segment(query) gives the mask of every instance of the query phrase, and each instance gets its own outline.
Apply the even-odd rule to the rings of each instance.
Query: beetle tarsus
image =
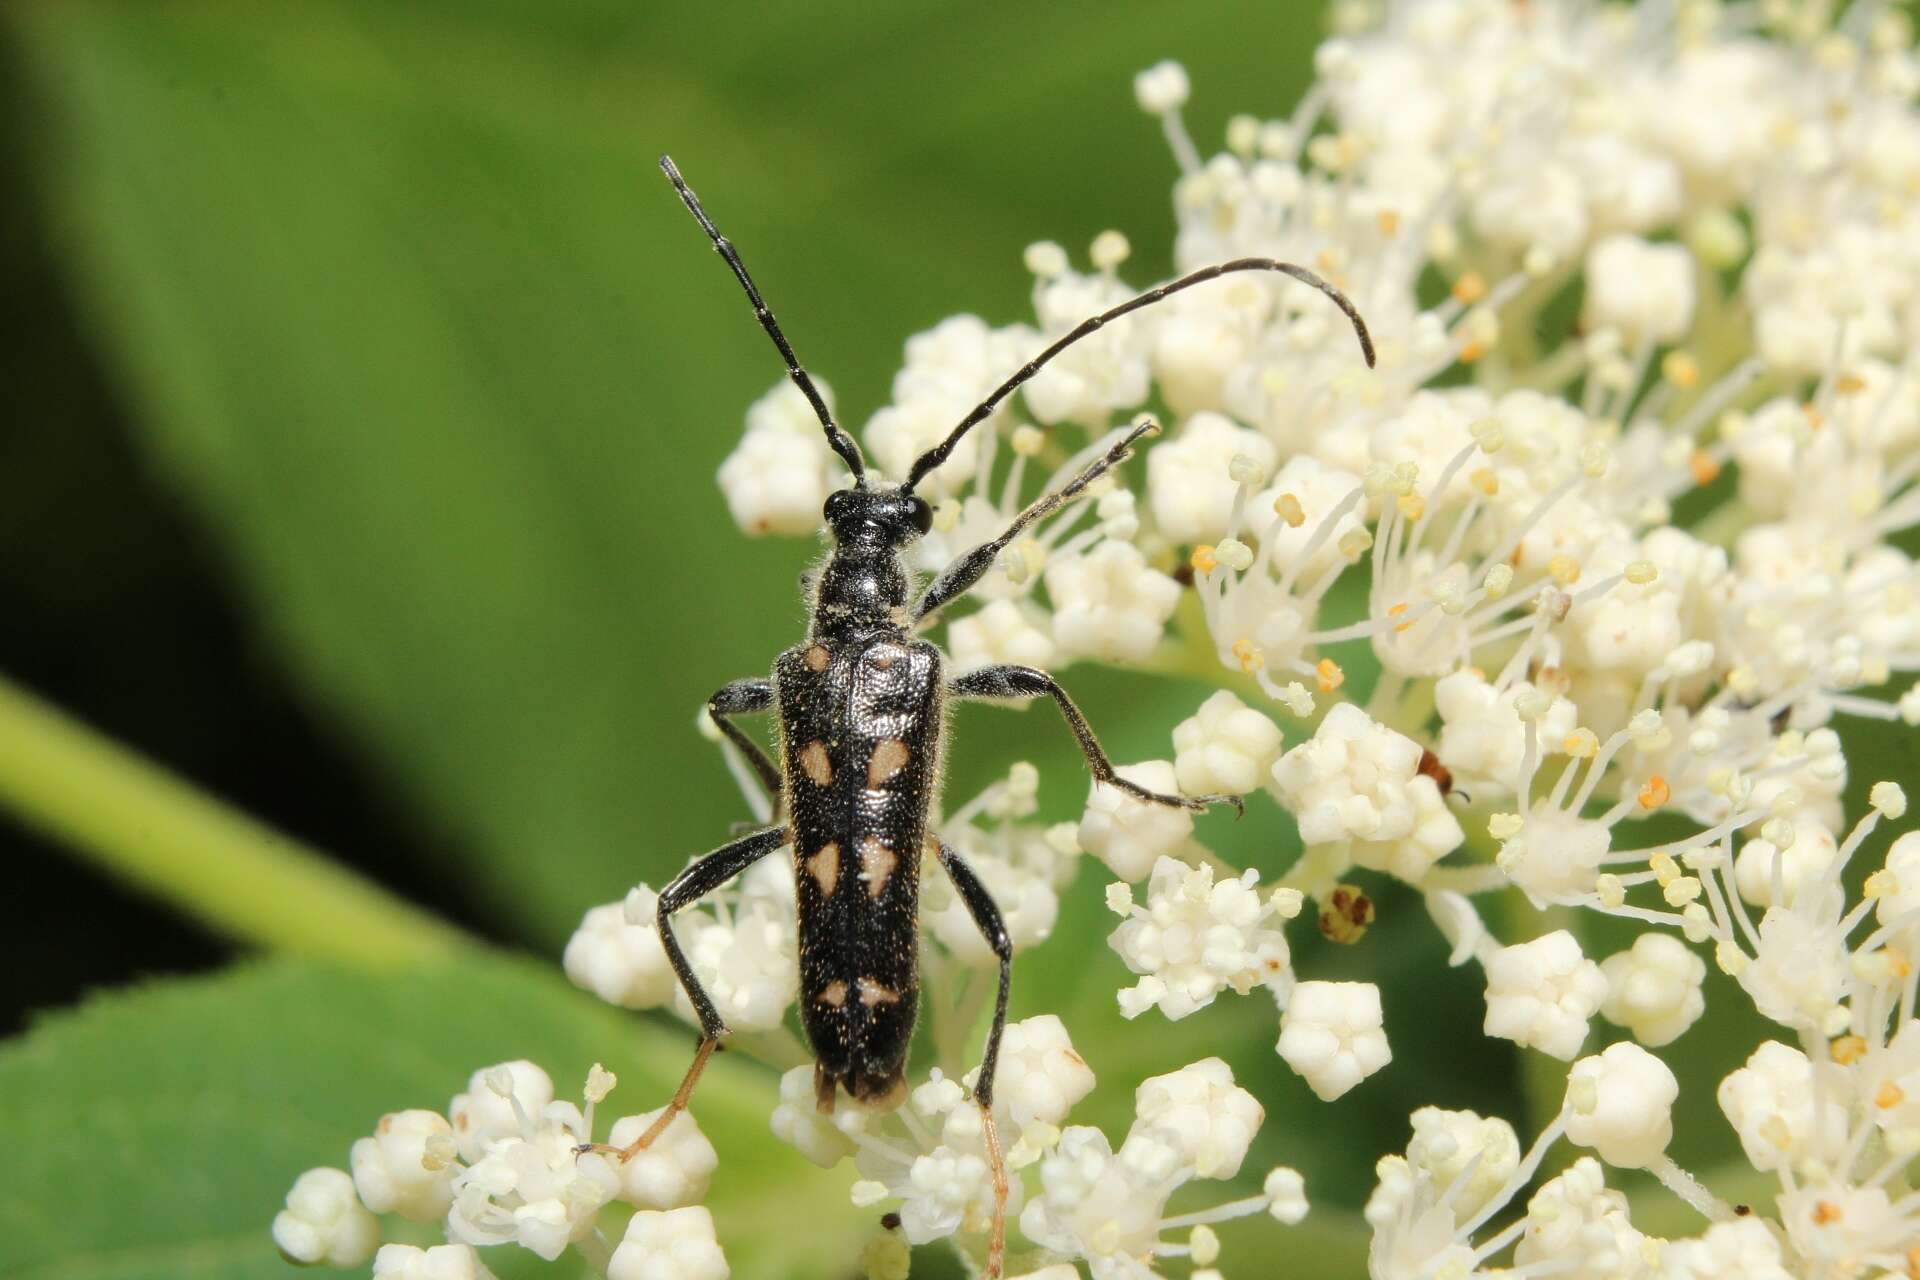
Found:
[[[1008,1177],[990,1101],[982,1099],[979,1103],[982,1115],[982,1135],[992,1179],[993,1202],[985,1276],[987,1280],[999,1280],[1004,1270],[1005,1244],[1005,1218],[1009,1189]]]
[[[692,1062],[670,1102],[640,1136],[625,1146],[600,1143],[587,1143],[574,1147],[576,1156],[591,1153],[612,1155],[624,1164],[646,1149],[685,1111],[708,1062],[720,1046],[718,1040],[703,1037]]]

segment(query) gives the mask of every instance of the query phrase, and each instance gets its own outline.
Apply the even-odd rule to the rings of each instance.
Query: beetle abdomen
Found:
[[[797,882],[802,1020],[818,1061],[817,1081],[822,1109],[830,1109],[836,1085],[867,1102],[884,1102],[903,1090],[903,1069],[917,1010],[917,907],[920,863],[927,838],[926,820],[937,781],[942,731],[940,654],[931,644],[884,633],[860,642],[812,643],[784,652],[774,669]]]

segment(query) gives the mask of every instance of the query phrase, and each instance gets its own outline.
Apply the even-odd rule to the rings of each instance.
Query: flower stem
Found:
[[[1700,1181],[1677,1164],[1669,1155],[1663,1153],[1646,1167],[1656,1178],[1679,1198],[1711,1221],[1720,1222],[1733,1220],[1735,1215],[1732,1207],[1717,1197]]]
[[[234,939],[260,946],[343,961],[360,968],[389,968],[443,957],[466,943],[459,930],[315,851],[216,800],[160,767],[0,678],[0,806],[84,858]]]

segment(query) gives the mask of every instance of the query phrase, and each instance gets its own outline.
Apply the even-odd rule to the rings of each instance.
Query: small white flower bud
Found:
[[[273,1219],[272,1234],[276,1245],[285,1258],[302,1265],[325,1264],[339,1269],[363,1266],[374,1254],[381,1236],[378,1221],[356,1196],[352,1178],[343,1170],[319,1167],[302,1173],[286,1196],[286,1208]]]
[[[1563,1060],[1572,1060],[1586,1036],[1589,1020],[1607,996],[1607,981],[1599,966],[1584,958],[1572,934],[1560,929],[1531,942],[1502,948],[1486,958],[1487,995],[1486,1034],[1537,1048]]]
[[[1691,255],[1684,247],[1670,244],[1653,244],[1630,235],[1618,234],[1603,238],[1592,247],[1587,256],[1585,312],[1589,326],[1614,326],[1631,341],[1671,342],[1683,336],[1692,322],[1695,295]]]
[[[1678,1081],[1663,1061],[1632,1042],[1621,1042],[1576,1063],[1569,1075],[1567,1133],[1570,1142],[1594,1149],[1607,1163],[1624,1168],[1645,1167],[1663,1154],[1672,1136],[1671,1107],[1678,1094]]]
[[[1309,981],[1296,985],[1284,1013],[1277,1051],[1323,1100],[1332,1101],[1390,1062],[1392,1057],[1384,1031],[1378,987],[1372,983]]]
[[[819,1114],[814,1094],[813,1067],[804,1065],[788,1070],[781,1078],[779,1092],[780,1099],[771,1116],[771,1129],[775,1136],[795,1149],[808,1160],[823,1168],[830,1168],[855,1150],[853,1142],[826,1117]]]
[[[444,1216],[451,1202],[454,1166],[446,1156],[453,1146],[453,1131],[447,1119],[433,1111],[412,1110],[384,1115],[372,1136],[355,1141],[350,1160],[354,1184],[362,1202],[374,1213],[394,1212],[413,1221],[432,1221]]]
[[[1222,793],[1244,795],[1256,789],[1280,755],[1281,733],[1269,718],[1248,707],[1227,690],[1214,693],[1192,717],[1174,728],[1175,776],[1182,791],[1190,795]]]
[[[1264,1118],[1264,1111],[1252,1094],[1234,1084],[1232,1069],[1220,1058],[1207,1058],[1169,1074],[1147,1079],[1135,1090],[1136,1127],[1153,1128],[1172,1141],[1191,1162],[1198,1176],[1210,1178],[1234,1178]]]
[[[1705,1012],[1701,989],[1706,970],[1705,962],[1673,936],[1648,932],[1636,939],[1631,949],[1610,956],[1600,964],[1608,983],[1608,994],[1600,1012],[1610,1021],[1629,1028],[1640,1043],[1656,1047],[1672,1042]]]
[[[657,1007],[671,1001],[677,984],[658,935],[654,911],[657,895],[643,885],[630,893],[624,902],[592,907],[567,943],[562,964],[570,981],[612,1004],[635,1009]]]
[[[1064,1025],[1056,1015],[1045,1014],[1008,1024],[1004,1031],[1000,1068],[995,1087],[996,1112],[1004,1112],[1017,1135],[1033,1124],[1058,1125],[1070,1109],[1093,1089],[1096,1075],[1074,1049]]]
[[[1078,830],[1079,844],[1123,880],[1137,881],[1146,877],[1157,859],[1183,845],[1194,829],[1191,812],[1139,800],[1119,789],[1096,781],[1091,787],[1086,809]],[[1147,761],[1118,768],[1116,772],[1127,781],[1154,791],[1166,793],[1179,789],[1173,764],[1165,761]]]
[[[607,1280],[728,1280],[730,1270],[716,1235],[711,1213],[703,1206],[692,1206],[664,1212],[645,1210],[635,1213],[628,1223],[621,1243],[615,1250],[607,1269]]]
[[[1130,243],[1125,235],[1118,230],[1108,229],[1096,235],[1090,246],[1090,261],[1097,270],[1110,273],[1125,262],[1131,251]]]
[[[494,1280],[493,1274],[482,1262],[477,1251],[471,1245],[460,1243],[423,1248],[400,1244],[383,1245],[374,1257],[372,1269],[373,1280]]]
[[[1245,543],[1233,538],[1228,538],[1220,541],[1215,548],[1216,559],[1223,567],[1236,572],[1243,572],[1253,564],[1253,552]]]
[[[447,1112],[461,1157],[470,1164],[478,1162],[496,1140],[522,1136],[522,1117],[531,1120],[540,1116],[555,1097],[550,1076],[537,1065],[523,1059],[475,1071],[470,1079],[467,1092],[454,1096]]]
[[[1043,280],[1055,279],[1066,274],[1070,267],[1066,252],[1059,244],[1049,241],[1041,241],[1028,245],[1023,254],[1024,265],[1029,272]]]
[[[818,527],[825,498],[842,482],[843,470],[823,435],[806,396],[785,379],[749,408],[747,431],[719,469],[717,479],[736,524],[749,535],[813,533]],[[816,384],[829,405],[834,401],[830,389],[816,378]]]
[[[705,1195],[718,1160],[716,1149],[700,1130],[691,1112],[683,1110],[647,1147],[627,1161],[615,1164],[620,1183],[619,1198],[644,1209],[672,1209],[700,1201]],[[624,1147],[640,1137],[663,1112],[664,1107],[644,1114],[622,1118],[613,1125],[607,1140],[609,1146]]]
[[[1160,62],[1136,75],[1134,82],[1136,100],[1143,111],[1151,115],[1158,115],[1181,108],[1188,100],[1190,89],[1188,74],[1180,63],[1170,60]]]
[[[1717,1091],[1717,1101],[1738,1136],[1750,1164],[1764,1174],[1784,1166],[1803,1167],[1810,1162],[1834,1160],[1846,1146],[1848,1128],[1843,1078],[1834,1066],[1824,1063],[1818,1070],[1798,1048],[1767,1040],[1750,1055],[1745,1065],[1723,1079]]]
[[[1278,1166],[1269,1172],[1263,1184],[1263,1193],[1270,1199],[1269,1213],[1277,1220],[1287,1225],[1295,1225],[1304,1220],[1309,1211],[1302,1174],[1290,1167]]]

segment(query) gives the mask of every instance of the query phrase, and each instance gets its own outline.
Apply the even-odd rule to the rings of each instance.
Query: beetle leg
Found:
[[[703,1035],[691,1066],[662,1114],[633,1142],[624,1147],[589,1142],[575,1150],[616,1155],[623,1163],[649,1146],[687,1106],[702,1073],[728,1029],[683,952],[672,930],[670,918],[676,911],[708,895],[787,842],[790,834],[784,826],[765,828],[710,852],[685,870],[663,889],[658,900],[656,915],[658,934],[670,963],[700,1022]]]
[[[936,837],[939,860],[979,931],[999,961],[999,984],[994,1014],[973,1096],[982,1113],[983,1137],[993,1182],[994,1201],[986,1277],[995,1280],[1003,1273],[1005,1243],[1005,1211],[1008,1194],[1008,1180],[993,1113],[992,1098],[999,1050],[1005,1027],[1009,997],[1012,948],[999,908],[971,868],[954,849]]]
[[[912,610],[917,625],[972,588],[986,573],[1003,549],[1031,525],[1047,517],[1085,491],[1100,476],[1129,457],[1134,443],[1142,436],[1158,432],[1157,424],[1145,418],[1102,455],[1057,491],[1044,495],[1021,512],[1001,535],[966,552],[951,562],[925,590]]]
[[[781,803],[783,789],[781,775],[764,750],[731,720],[733,716],[765,713],[772,708],[774,697],[772,682],[765,678],[748,678],[731,682],[714,693],[707,701],[707,712],[717,728],[740,751],[766,791],[777,813]]]
[[[1086,719],[1063,688],[1051,675],[1034,668],[1016,665],[997,665],[982,668],[955,678],[949,685],[949,695],[958,699],[987,700],[1024,700],[1044,695],[1052,698],[1075,736],[1091,773],[1097,781],[1114,787],[1143,802],[1201,811],[1214,804],[1232,804],[1237,812],[1244,812],[1241,798],[1229,795],[1179,796],[1156,793],[1118,776]]]

